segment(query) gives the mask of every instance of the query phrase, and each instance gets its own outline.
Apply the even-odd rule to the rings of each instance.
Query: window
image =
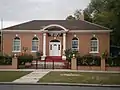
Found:
[[[38,38],[36,37],[35,36],[32,40],[32,51],[38,51]]]
[[[98,52],[98,41],[94,36],[91,40],[91,52],[94,52],[92,53],[97,52]]]
[[[20,52],[21,48],[20,38],[19,37],[15,37],[13,41],[13,51],[16,52]]]
[[[76,37],[72,39],[72,50],[77,51],[78,51],[78,39]]]

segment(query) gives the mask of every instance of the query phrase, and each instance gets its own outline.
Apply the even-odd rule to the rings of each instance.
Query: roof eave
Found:
[[[114,30],[69,30],[68,32],[72,33],[76,32],[80,33],[78,32],[83,33],[81,32],[87,33],[91,32],[95,33],[99,33],[112,32]],[[39,29],[41,30],[3,30],[3,32],[37,32],[35,33],[39,32],[43,32],[43,29]]]

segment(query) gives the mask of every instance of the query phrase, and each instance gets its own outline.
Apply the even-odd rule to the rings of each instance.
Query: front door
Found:
[[[50,56],[61,56],[61,47],[60,42],[50,42],[49,48],[50,52]]]

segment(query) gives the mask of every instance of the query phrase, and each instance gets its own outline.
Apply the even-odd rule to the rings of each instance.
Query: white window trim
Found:
[[[92,54],[97,53],[99,53],[99,42],[98,38],[94,37],[98,40],[96,40],[97,42],[97,51],[91,51],[88,53],[94,53]],[[91,49],[91,39],[90,41],[90,51]]]
[[[79,50],[79,38],[77,37],[73,37],[72,40],[73,42],[73,38],[77,38],[78,40],[78,48],[76,48],[78,52]],[[71,46],[72,48],[72,44],[71,42]],[[73,47],[72,50],[74,49]]]
[[[32,37],[32,42],[34,37],[35,37],[38,39],[38,50],[37,51],[33,50],[32,49],[32,44],[31,47],[31,52],[35,52],[39,51],[39,47],[40,41],[38,37],[36,36],[35,35],[37,34],[35,34],[33,38]]]
[[[12,44],[12,52],[21,52],[21,38],[19,36],[20,40],[20,50],[19,51],[13,50],[14,48],[14,43],[13,45],[14,39],[14,37],[12,41],[13,41]]]
[[[20,51],[11,51],[14,52],[22,52]]]
[[[97,51],[90,51],[92,52],[88,52],[92,54],[93,53],[100,53]]]
[[[38,52],[36,51],[30,51],[33,52]]]

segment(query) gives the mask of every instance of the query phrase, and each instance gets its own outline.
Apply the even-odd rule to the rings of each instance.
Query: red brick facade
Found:
[[[72,47],[72,39],[74,36],[75,34],[79,41],[79,53],[80,51],[81,55],[86,54],[90,52],[90,41],[93,36],[93,34],[95,34],[97,39],[98,39],[99,43],[99,53],[97,54],[101,55],[106,49],[109,53],[110,37],[109,33],[68,33],[70,32],[66,33],[66,49],[68,49]],[[14,39],[16,34],[18,35],[21,40],[21,50],[22,52],[22,47],[28,47],[28,52],[31,53],[32,43],[32,38],[34,37],[35,33],[36,35],[39,39],[39,50],[42,51],[43,51],[43,33],[39,32],[37,33],[23,32],[25,33],[21,32],[5,32],[3,35],[4,41],[3,39],[3,43],[4,53],[10,54],[12,53],[13,39]],[[54,39],[54,38],[47,35],[46,36],[46,55],[49,56],[49,42]],[[63,37],[57,37],[56,39],[60,41],[61,43],[61,55],[62,55],[63,39]]]
[[[39,42],[37,48],[39,48],[39,51],[43,52],[43,56],[45,57],[50,55],[54,55],[55,54],[53,50],[51,54],[50,47],[53,46],[55,51],[58,49],[59,46],[60,50],[56,53],[59,53],[55,55],[63,56],[66,49],[71,49],[72,47],[72,40],[75,36],[76,37],[78,41],[78,45],[77,49],[80,53],[82,55],[90,53],[91,50],[91,46],[95,44],[96,44],[96,42],[93,44],[91,45],[91,40],[94,36],[97,41],[97,46],[96,54],[101,55],[104,51],[108,51],[109,54],[110,40],[110,34],[111,30],[102,26],[98,25],[82,20],[75,20],[71,21],[67,20],[35,20],[28,22],[17,25],[3,29],[3,52],[8,54],[12,54],[13,46],[13,40],[16,36],[19,37],[21,45],[21,49],[20,52],[22,52],[23,48],[23,47],[27,47],[29,53],[33,53],[32,50],[32,40],[34,36],[37,36]],[[55,44],[57,45],[55,48],[53,42],[51,46],[51,44],[50,41],[55,39],[59,41]],[[92,48],[93,50],[93,52],[96,47],[94,48]],[[55,49],[56,47],[58,48],[56,49]],[[58,36],[53,36],[56,35]]]

